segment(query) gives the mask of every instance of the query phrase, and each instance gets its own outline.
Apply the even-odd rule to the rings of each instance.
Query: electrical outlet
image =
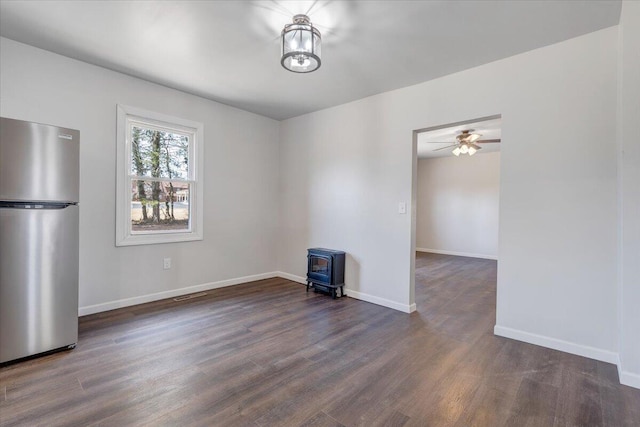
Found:
[[[171,258],[164,258],[163,263],[163,268],[166,270],[171,268]]]

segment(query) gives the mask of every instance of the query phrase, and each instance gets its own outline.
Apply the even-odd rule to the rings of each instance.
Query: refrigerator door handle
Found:
[[[0,201],[0,209],[46,209],[50,210],[59,209],[64,209],[70,206],[76,206],[78,203],[62,202],[48,202],[26,201]]]

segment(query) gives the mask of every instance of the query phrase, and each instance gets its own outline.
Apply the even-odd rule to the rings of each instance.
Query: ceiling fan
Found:
[[[477,133],[472,133],[474,129],[469,129],[465,130],[462,130],[460,134],[456,136],[457,142],[451,145],[434,150],[432,151],[437,151],[455,147],[452,152],[455,156],[459,156],[461,154],[466,154],[473,155],[482,148],[482,147],[477,144],[494,143],[500,143],[502,139],[480,139],[482,135]],[[433,142],[441,144],[446,142]]]

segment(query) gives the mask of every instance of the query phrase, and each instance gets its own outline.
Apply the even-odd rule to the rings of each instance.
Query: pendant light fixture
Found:
[[[293,23],[285,25],[281,34],[281,65],[288,70],[297,73],[308,73],[317,70],[321,64],[321,34],[311,23],[308,16],[301,14],[293,16]]]

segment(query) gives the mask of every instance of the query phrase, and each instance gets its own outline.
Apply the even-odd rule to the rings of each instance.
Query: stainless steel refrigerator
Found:
[[[57,349],[75,347],[78,334],[78,263],[79,209],[78,205],[79,185],[79,131],[52,126],[4,118],[0,118],[0,363]]]

